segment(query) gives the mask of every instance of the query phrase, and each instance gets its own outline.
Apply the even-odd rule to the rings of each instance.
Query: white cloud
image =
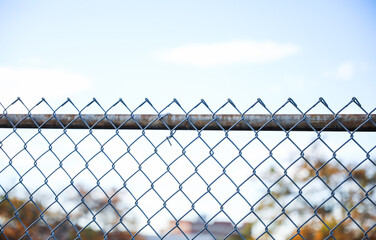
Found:
[[[354,64],[351,62],[346,62],[342,64],[337,68],[336,74],[339,79],[348,80],[352,78],[354,74]]]
[[[50,99],[66,98],[89,87],[90,85],[90,80],[86,77],[82,75],[68,72],[63,70],[53,69],[29,68],[20,68],[0,66],[0,81],[2,92],[0,96],[0,100],[4,101],[13,100],[17,97],[21,97],[21,99],[39,99],[43,97]]]
[[[279,60],[281,59],[298,53],[299,49],[296,45],[290,44],[284,44],[268,41],[263,42],[245,41],[233,41],[233,42],[210,44],[197,44],[178,47],[170,50],[160,56],[161,59],[169,62],[185,64],[189,65],[206,67],[207,66],[218,66],[236,64],[252,64],[257,63],[261,64]]]

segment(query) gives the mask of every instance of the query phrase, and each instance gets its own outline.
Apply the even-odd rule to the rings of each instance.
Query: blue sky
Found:
[[[376,4],[372,1],[272,1],[267,3],[255,1],[191,1],[187,2],[165,1],[161,2],[147,1],[109,1],[105,3],[98,1],[66,1],[62,3],[55,1],[0,1],[0,81],[7,91],[0,97],[0,101],[7,103],[19,96],[32,104],[42,97],[57,105],[70,96],[81,107],[95,97],[107,107],[120,98],[135,106],[147,97],[160,109],[175,97],[188,109],[204,98],[214,109],[230,98],[243,110],[259,97],[274,110],[290,96],[305,110],[321,96],[337,111],[355,95],[367,110],[375,108],[376,74]]]

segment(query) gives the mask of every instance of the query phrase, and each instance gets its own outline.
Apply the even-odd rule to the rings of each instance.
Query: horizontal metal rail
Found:
[[[265,130],[278,131],[282,130],[305,131],[319,130],[332,131],[368,131],[376,131],[376,114],[367,115],[365,114],[341,114],[337,115],[329,114],[308,114],[304,115],[294,114],[280,114],[276,115],[262,114],[242,115],[236,114],[220,115],[194,114],[190,115],[176,114],[165,114],[161,115],[153,114],[68,114],[4,114],[0,116],[0,128],[42,128],[65,129],[137,129],[200,130],[252,130]]]

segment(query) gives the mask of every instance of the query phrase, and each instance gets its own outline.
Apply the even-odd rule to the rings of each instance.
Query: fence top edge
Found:
[[[324,130],[329,131],[376,131],[376,114],[274,114],[200,114],[104,114],[6,114],[0,115],[0,128],[53,128],[100,129],[139,129],[143,130],[150,129],[179,130],[249,130],[306,131],[320,131]]]

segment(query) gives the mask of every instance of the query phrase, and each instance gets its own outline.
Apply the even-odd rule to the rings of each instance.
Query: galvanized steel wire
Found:
[[[7,209],[12,213],[0,215],[0,239],[38,239],[42,237],[48,239],[87,239],[85,230],[95,228],[103,239],[122,239],[112,234],[120,229],[131,239],[142,239],[146,229],[158,239],[167,239],[177,231],[183,239],[201,239],[205,236],[209,239],[311,239],[304,230],[314,221],[327,232],[325,239],[336,239],[336,233],[346,224],[351,225],[346,231],[354,231],[362,235],[361,239],[376,239],[376,184],[373,178],[376,174],[376,140],[372,134],[368,140],[370,145],[365,147],[357,141],[357,133],[376,131],[376,109],[367,112],[355,97],[338,111],[334,112],[322,97],[307,110],[302,111],[293,100],[289,99],[273,112],[258,98],[247,110],[241,111],[230,99],[217,109],[213,109],[203,100],[190,109],[184,109],[176,99],[159,111],[147,99],[133,110],[121,99],[105,110],[96,99],[80,109],[69,99],[55,109],[44,99],[29,108],[20,98],[7,106],[0,105],[3,111],[0,117],[0,198],[0,211]],[[337,157],[338,152],[351,143],[363,154],[352,166]],[[300,155],[285,165],[275,155],[275,149],[288,142]],[[256,143],[270,154],[256,164],[244,153],[248,146]],[[332,155],[315,162],[307,157],[307,151],[316,143],[321,143]],[[331,131],[346,133],[347,140],[334,148],[321,135]],[[248,176],[240,181],[234,179],[227,171],[239,161],[248,169]],[[189,214],[195,214],[201,225],[195,233],[187,233],[182,225]],[[208,197],[218,206],[218,211],[208,217],[196,207]],[[218,216],[222,216],[221,220],[230,223],[233,229],[220,237],[211,226],[216,221]],[[161,212],[167,213],[174,224],[161,233],[154,221]],[[316,137],[302,148],[291,135],[296,131],[310,132]],[[194,177],[207,190],[194,197],[189,195],[185,187]],[[224,162],[216,155],[224,141],[238,154]],[[331,194],[322,198],[307,199],[306,189],[319,185]],[[117,165],[124,157],[128,157],[137,166],[131,174],[124,176]],[[283,133],[284,137],[272,147],[260,135],[267,131]],[[110,191],[102,186],[102,181],[113,173],[123,184]],[[178,215],[170,204],[177,194],[185,199],[186,212]],[[184,159],[192,167],[183,178],[175,174],[171,169]],[[100,154],[109,167],[100,176],[90,167]],[[247,206],[247,211],[238,214],[240,218],[235,218],[227,207],[236,200]],[[78,184],[78,180],[83,172],[88,173],[96,184],[83,191]],[[218,195],[211,189],[222,181],[227,181],[233,190],[225,196]],[[144,167],[152,161],[158,161],[165,169],[157,176],[152,176]],[[161,193],[156,186],[167,177],[175,186],[167,196]],[[251,191],[257,191],[258,199],[252,200],[243,188],[251,181],[256,181],[261,187]],[[201,170],[210,161],[219,169],[218,174],[209,180]],[[198,160],[189,151],[199,141],[207,153],[206,157]],[[80,146],[88,139],[98,145],[98,151],[89,156]],[[323,173],[332,164],[336,164],[337,169],[331,168],[334,174],[348,174],[337,183]],[[115,158],[111,156],[113,149],[107,147],[114,138],[122,144],[121,156]],[[141,142],[151,149],[151,154],[140,158],[134,150],[134,146]],[[118,210],[118,192],[126,192],[129,198],[125,211]],[[166,159],[165,146],[176,145],[180,152],[172,161]],[[51,155],[57,165],[49,173],[44,170],[42,158]],[[72,175],[67,163],[73,155],[80,159],[81,167]],[[98,190],[105,200],[100,207],[94,206],[88,196]],[[151,201],[150,193],[161,203],[158,209],[145,209],[140,202]],[[241,130],[250,136],[245,144],[240,145],[231,133]],[[64,174],[67,181],[59,183],[65,186],[56,191],[52,180],[57,173]],[[223,135],[214,143],[202,136],[209,130],[215,130]],[[26,169],[19,168],[19,158],[23,153],[34,163]],[[144,220],[135,225],[129,224],[128,216],[136,210]],[[37,140],[46,146],[44,151],[37,154],[30,150],[30,145]],[[134,189],[140,175],[148,184],[147,188],[136,194]],[[24,179],[28,178],[37,171],[41,178],[32,189]],[[58,154],[55,146],[60,144],[72,145],[72,150],[64,155]],[[147,133],[157,129],[164,130],[160,141],[156,143]],[[290,170],[304,165],[310,176],[298,181],[299,170]],[[341,189],[351,183],[352,189],[360,198],[352,199]],[[183,143],[177,135],[186,132],[195,133],[195,137]],[[345,213],[342,218],[340,213],[326,209],[327,213],[322,213],[329,202]],[[31,207],[36,215],[27,223],[22,216]],[[130,141],[123,137],[123,131],[132,131],[138,136]],[[53,221],[48,212],[57,206],[60,210],[54,213],[63,216]],[[252,233],[245,233],[243,226],[252,216]],[[111,223],[100,220],[105,211],[112,211]],[[74,205],[62,196],[69,191],[75,194]],[[351,104],[361,112],[356,114],[343,113]],[[327,114],[310,114],[318,105],[326,110]],[[53,199],[44,203],[45,199],[36,197],[42,192],[47,192]],[[297,114],[279,114],[287,106],[292,107]],[[16,105],[21,106],[26,113],[9,113]],[[144,105],[152,109],[153,114],[143,114],[139,111]],[[274,166],[268,174],[260,173],[262,168],[270,164]],[[111,133],[104,142],[97,129]],[[68,105],[75,111],[68,114],[58,112]],[[94,106],[101,111],[88,115],[85,110]],[[288,225],[294,230],[282,236],[281,230]],[[249,113],[257,107],[265,111],[264,115]],[[18,146],[4,147],[11,139],[16,139]],[[71,135],[73,130],[84,132],[79,139]],[[237,113],[229,115],[221,112],[228,107]],[[47,114],[34,113],[42,104]],[[180,110],[179,114],[167,113],[172,106]],[[59,131],[54,138],[47,137],[47,133],[54,130]],[[115,114],[110,113],[115,107],[121,107],[123,112]],[[71,235],[67,237],[60,231],[69,227]],[[295,207],[302,212],[300,217],[293,217]],[[198,108],[205,108],[206,114],[193,113]],[[31,231],[43,225],[43,234]],[[84,208],[86,212],[77,217],[78,208]],[[10,229],[16,229],[16,222],[18,234],[10,236]],[[21,131],[33,131],[26,138]],[[272,214],[272,220],[265,218],[264,214]],[[8,172],[12,172],[14,179],[8,179]],[[372,216],[364,215],[363,207]],[[19,190],[25,194],[16,197]],[[346,198],[355,203],[345,203]],[[273,178],[277,170],[281,174]],[[361,169],[364,176],[358,177]],[[274,190],[281,185],[280,192]],[[336,219],[335,223],[327,219]]]

